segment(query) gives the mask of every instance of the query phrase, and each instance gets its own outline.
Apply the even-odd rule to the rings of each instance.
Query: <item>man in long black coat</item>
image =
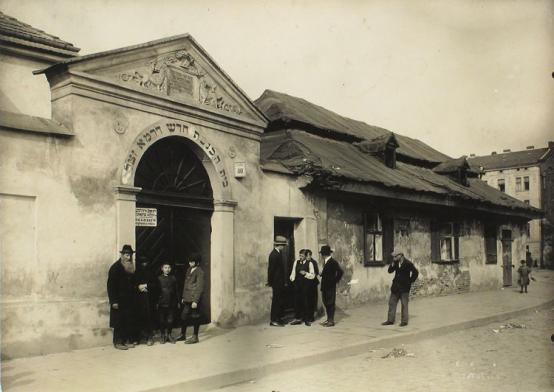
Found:
[[[109,269],[107,284],[107,288],[110,306],[110,325],[113,329],[113,344],[116,349],[126,350],[130,347],[125,343],[129,343],[133,347],[133,316],[135,291],[136,289],[134,278],[135,267],[132,260],[134,252],[130,245],[123,245],[121,252],[121,256]]]
[[[322,301],[325,307],[327,315],[327,320],[322,323],[323,326],[328,327],[332,327],[335,325],[334,316],[335,312],[336,290],[336,286],[342,277],[343,271],[339,264],[335,259],[331,257],[332,251],[328,244],[321,247],[320,253],[324,261],[323,260],[324,265],[321,274],[321,281]]]
[[[382,325],[394,325],[397,306],[399,299],[401,302],[401,321],[400,326],[408,326],[408,308],[409,294],[412,284],[418,277],[418,271],[411,261],[405,258],[403,252],[394,251],[392,257],[392,261],[388,269],[389,273],[395,272],[391,288],[387,321],[383,322]]]
[[[268,276],[267,285],[272,288],[272,296],[270,322],[270,326],[284,326],[282,319],[284,311],[284,304],[283,304],[285,285],[285,272],[283,263],[282,252],[287,243],[286,237],[281,236],[276,236],[274,243],[274,248],[269,256],[268,263]]]
[[[150,346],[153,345],[153,335],[155,312],[155,304],[157,296],[157,292],[159,291],[156,273],[153,269],[154,268],[145,256],[137,258],[137,264],[135,273],[134,284],[136,323],[136,331],[137,335],[136,339]]]

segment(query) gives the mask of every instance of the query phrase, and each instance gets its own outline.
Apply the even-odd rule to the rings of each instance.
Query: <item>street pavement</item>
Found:
[[[554,271],[534,271],[535,280],[530,286],[528,294],[520,294],[516,286],[500,290],[434,297],[417,298],[410,301],[410,324],[406,327],[380,325],[386,316],[387,303],[373,303],[341,311],[337,313],[338,324],[332,328],[324,328],[316,322],[310,327],[304,325],[280,327],[270,327],[267,323],[226,330],[213,327],[201,329],[199,345],[185,345],[183,343],[136,347],[127,351],[119,351],[110,346],[3,361],[1,378],[3,390],[8,391],[197,391],[236,387],[253,380],[286,372],[291,369],[301,369],[363,354],[373,350],[380,350],[417,342],[423,339],[438,339],[446,334],[492,323],[498,323],[539,310],[549,309],[554,306]]]

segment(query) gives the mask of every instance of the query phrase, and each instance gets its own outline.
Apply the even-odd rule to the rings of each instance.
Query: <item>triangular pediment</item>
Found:
[[[66,63],[71,69],[93,75],[125,87],[195,106],[221,114],[251,119],[257,122],[268,122],[265,117],[245,94],[189,34],[86,56]]]

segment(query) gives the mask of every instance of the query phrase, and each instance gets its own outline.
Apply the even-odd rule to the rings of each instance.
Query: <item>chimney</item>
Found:
[[[475,157],[476,155],[477,154],[471,153],[470,152],[470,157]]]
[[[498,152],[494,151],[490,154],[492,155],[496,155],[497,153]]]
[[[509,149],[505,149],[504,148],[503,153],[507,153],[512,151]]]
[[[527,150],[531,150],[534,149],[534,146],[527,146],[526,148]]]

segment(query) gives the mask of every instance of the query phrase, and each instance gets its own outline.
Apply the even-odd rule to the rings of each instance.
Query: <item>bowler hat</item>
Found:
[[[395,248],[391,254],[394,257],[400,255],[404,256],[403,250],[402,252],[399,248]]]
[[[283,236],[277,235],[274,240],[274,244],[277,245],[287,245],[287,239]]]
[[[321,248],[319,253],[323,255],[330,255],[333,251],[330,247],[329,245],[323,245]]]
[[[121,249],[120,253],[128,253],[133,254],[135,253],[131,246],[132,245],[125,244],[124,246],[123,244],[122,251]]]

